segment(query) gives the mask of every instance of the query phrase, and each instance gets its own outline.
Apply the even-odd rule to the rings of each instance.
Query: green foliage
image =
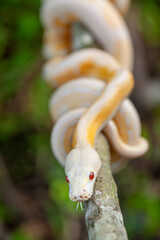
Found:
[[[63,207],[65,211],[73,212],[74,214],[76,207],[76,203],[71,202],[68,197],[69,191],[68,185],[65,180],[64,182],[65,177],[62,179],[57,179],[52,182],[51,181],[50,189],[50,193],[52,200],[53,198],[55,202],[62,210],[63,212]]]
[[[137,172],[133,172],[132,168],[129,166],[126,168],[116,176],[116,181],[118,185],[121,209],[122,209],[124,220],[127,230],[130,239],[151,239],[154,237],[155,233],[159,231],[160,225],[159,218],[160,220],[160,197],[158,194],[156,187],[156,179],[153,183],[150,176],[143,173],[142,175],[141,171]],[[125,180],[128,179],[128,182]]]
[[[15,214],[13,211],[14,210],[12,210],[6,206],[2,200],[0,198],[0,221],[3,222],[9,223],[12,222],[13,219]]]
[[[37,58],[37,54],[40,55],[41,32],[41,27],[38,16],[39,8],[40,4],[38,0],[32,1],[30,0],[23,2],[19,0],[15,1],[6,0],[1,3],[0,13],[1,17],[0,30],[0,57],[1,63],[0,67],[1,83],[1,91],[0,100],[2,100],[12,96],[16,94],[21,84],[24,75],[31,67]]]
[[[51,90],[44,81],[41,77],[37,77],[39,78],[36,78],[32,86],[32,88],[30,92],[31,95],[29,105],[29,109],[31,117],[31,121],[34,123],[37,128],[39,128],[43,125],[47,125],[45,124],[51,122],[49,114],[48,104],[49,102],[49,98],[51,94],[52,91]]]
[[[148,42],[151,45],[156,46],[160,44],[160,19],[159,15],[160,13],[160,9],[159,0],[140,0],[142,1],[137,1],[138,6],[140,10],[140,29],[142,32],[145,38]]]
[[[10,235],[6,240],[37,240],[28,234],[25,233],[27,232],[24,232],[21,230],[18,229],[16,230],[11,234]]]
[[[147,125],[146,127],[143,123],[142,126],[142,135],[149,143],[149,149],[147,153],[146,154],[146,155],[148,158],[152,156],[154,150],[153,147],[151,139],[150,134],[148,130]]]
[[[143,192],[136,192],[136,194],[131,197],[126,204],[127,217],[126,222],[128,231],[131,236],[132,233],[132,239],[135,234],[136,234],[141,236],[141,238],[144,234],[146,239],[149,239],[154,236],[154,233],[158,231],[160,226],[159,220],[160,218],[160,207],[159,202],[160,200],[157,195],[156,196],[154,192],[144,192],[144,189]],[[137,226],[141,226],[140,228]]]

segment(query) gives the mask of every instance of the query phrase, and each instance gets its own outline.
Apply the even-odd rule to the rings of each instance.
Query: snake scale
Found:
[[[55,156],[61,165],[65,168],[66,180],[69,184],[69,198],[73,201],[78,202],[87,200],[92,196],[94,184],[99,170],[101,166],[101,161],[99,156],[95,149],[95,143],[97,135],[102,131],[106,136],[109,142],[111,155],[111,167],[114,173],[121,169],[128,159],[138,157],[144,154],[148,149],[148,142],[141,135],[141,123],[137,112],[134,106],[128,97],[134,86],[134,79],[131,72],[133,65],[133,51],[131,38],[126,25],[123,19],[123,15],[127,12],[129,5],[129,0],[44,0],[41,9],[41,20],[45,30],[43,51],[44,57],[48,60],[44,66],[43,73],[46,80],[53,88],[58,87],[51,98],[50,105],[50,111],[52,119],[55,124],[51,136],[51,147]],[[103,49],[89,48],[72,52],[72,36],[71,31],[72,23],[81,22],[93,35]]]

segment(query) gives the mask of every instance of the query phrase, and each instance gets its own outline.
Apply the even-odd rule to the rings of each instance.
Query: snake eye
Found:
[[[69,180],[67,176],[65,177],[67,178],[65,178],[68,183],[69,183]]]
[[[94,173],[92,172],[90,172],[89,177],[90,180],[93,180],[94,178]]]

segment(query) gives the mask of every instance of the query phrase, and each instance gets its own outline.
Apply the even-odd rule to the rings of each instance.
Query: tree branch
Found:
[[[94,192],[92,198],[84,203],[85,215],[86,223],[88,231],[89,240],[126,240],[128,239],[126,231],[124,226],[123,219],[119,204],[117,192],[117,187],[114,180],[111,172],[110,163],[110,156],[108,144],[105,137],[101,133],[97,140],[96,148],[100,156],[102,165],[95,183]]]

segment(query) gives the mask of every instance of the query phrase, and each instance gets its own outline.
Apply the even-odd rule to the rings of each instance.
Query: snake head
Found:
[[[85,201],[89,199],[92,196],[94,184],[99,170],[101,165],[101,162],[98,153],[91,147],[86,147],[84,148],[76,148],[71,151],[68,155],[66,159],[65,166],[66,179],[69,184],[69,196],[70,200],[75,202],[80,201]]]

